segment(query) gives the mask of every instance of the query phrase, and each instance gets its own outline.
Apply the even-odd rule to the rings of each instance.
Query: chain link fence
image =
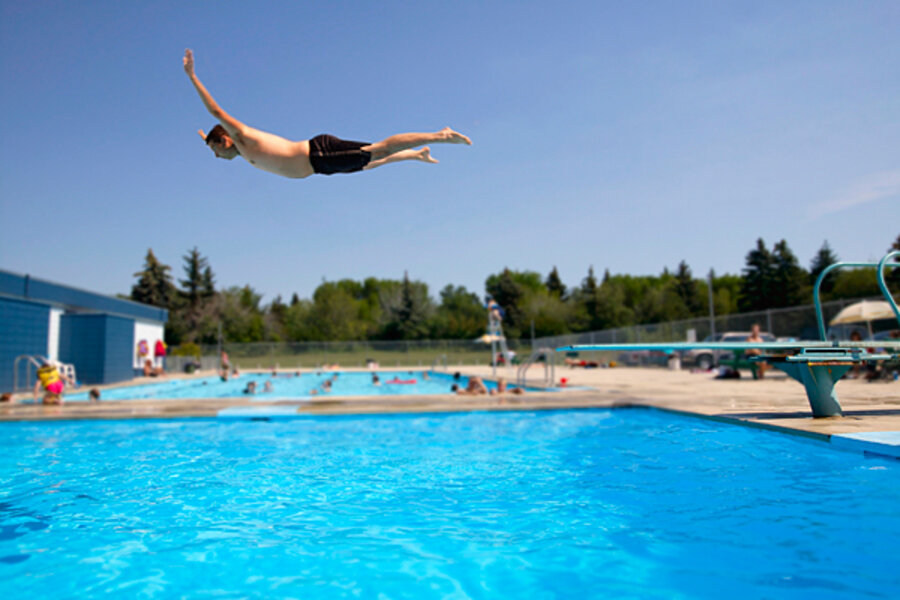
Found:
[[[717,334],[732,332],[749,332],[753,324],[759,324],[761,329],[779,338],[791,338],[797,340],[820,340],[814,304],[785,308],[717,316],[712,320],[708,317],[654,324],[638,325],[612,329],[538,338],[535,342],[535,347],[549,347],[554,348],[571,345],[621,343],[643,343],[701,341],[713,334],[713,322]],[[602,352],[600,358],[635,364],[664,364],[667,356],[657,353],[631,353],[624,357],[621,353]],[[823,316],[826,324],[845,307],[864,299],[857,298],[838,300],[822,303]],[[865,323],[854,326],[840,326],[828,329],[830,339],[848,339],[851,329],[865,330]],[[883,326],[889,328],[897,328],[896,319],[884,321]],[[865,300],[881,300],[880,296]]]
[[[221,348],[228,352],[231,363],[242,369],[282,369],[321,368],[327,365],[338,365],[345,368],[364,367],[372,361],[382,367],[450,368],[460,366],[491,365],[491,345],[467,340],[425,340],[419,341],[278,342],[248,343],[227,343]],[[713,333],[711,320],[706,317],[664,323],[640,325],[612,329],[538,338],[534,340],[507,340],[508,349],[516,353],[517,359],[524,360],[533,349],[582,344],[676,342],[692,339],[700,341]],[[819,339],[814,304],[795,307],[717,316],[714,320],[716,333],[749,331],[754,322],[777,337],[810,340]],[[197,368],[212,369],[218,366],[219,346],[201,346],[201,358],[170,356],[167,361],[168,371],[183,371],[188,364],[197,362]],[[826,323],[846,306],[861,301],[857,298],[831,301],[822,304]],[[650,355],[639,357],[639,364],[664,364],[665,356]],[[835,336],[845,340],[850,336],[847,327],[831,330]],[[604,360],[622,359],[615,353],[601,353]],[[887,322],[882,326],[896,328],[898,324]]]
[[[408,367],[447,369],[454,367],[491,364],[491,345],[467,340],[424,340],[420,341],[357,341],[335,342],[296,342],[226,343],[221,348],[228,353],[231,364],[243,369],[285,369],[318,368],[335,365],[345,368],[364,367],[371,363],[377,363],[381,368]],[[219,347],[215,345],[201,346],[201,356],[198,368],[206,369],[218,367]],[[516,353],[516,358],[525,358],[531,352],[530,340],[506,340],[509,350]],[[195,357],[170,356],[167,360],[167,369],[171,371],[183,371],[186,365],[196,362]]]

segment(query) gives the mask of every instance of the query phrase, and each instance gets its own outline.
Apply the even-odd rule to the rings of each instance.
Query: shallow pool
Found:
[[[378,371],[379,385],[373,383],[372,372],[342,372],[326,371],[318,373],[305,372],[298,376],[295,372],[280,372],[274,376],[270,373],[246,373],[223,382],[219,376],[187,379],[176,379],[105,390],[101,392],[101,400],[160,399],[199,399],[245,397],[262,401],[311,398],[314,392],[320,397],[354,396],[414,395],[449,394],[454,383],[464,388],[469,380],[464,375],[456,379],[450,374],[420,371]],[[76,402],[88,400],[88,386],[80,386],[78,393],[67,394],[64,400]],[[244,392],[250,382],[256,383],[256,393],[251,394]],[[332,382],[331,390],[326,392],[323,386],[326,380]],[[497,386],[494,382],[484,381],[489,390]],[[272,391],[266,391],[266,383],[270,384]]]
[[[638,409],[373,417],[303,418],[266,422],[207,420],[0,424],[0,533],[0,592],[7,597],[446,598],[889,598],[900,588],[896,544],[900,531],[900,463],[831,450],[827,444],[786,435]]]

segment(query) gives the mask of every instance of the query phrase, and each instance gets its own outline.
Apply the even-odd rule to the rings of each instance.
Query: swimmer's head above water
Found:
[[[204,140],[217,157],[230,160],[239,155],[238,149],[224,127],[220,124],[216,124],[208,134],[204,134],[202,130],[198,130],[198,133]]]

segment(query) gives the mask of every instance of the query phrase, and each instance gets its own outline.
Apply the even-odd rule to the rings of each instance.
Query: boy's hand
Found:
[[[186,49],[183,59],[183,63],[185,72],[190,76],[194,76],[194,61],[192,52],[190,49]]]

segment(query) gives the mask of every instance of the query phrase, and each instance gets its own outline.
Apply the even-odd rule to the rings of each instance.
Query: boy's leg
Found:
[[[469,138],[447,127],[438,132],[430,133],[409,133],[397,134],[379,142],[360,148],[371,153],[373,160],[377,161],[395,153],[430,143],[454,143],[471,145]]]
[[[368,170],[391,163],[408,160],[417,160],[430,163],[438,163],[438,161],[430,156],[430,149],[427,147],[417,150],[408,149],[390,154],[383,158],[376,160],[372,160],[362,169]]]

